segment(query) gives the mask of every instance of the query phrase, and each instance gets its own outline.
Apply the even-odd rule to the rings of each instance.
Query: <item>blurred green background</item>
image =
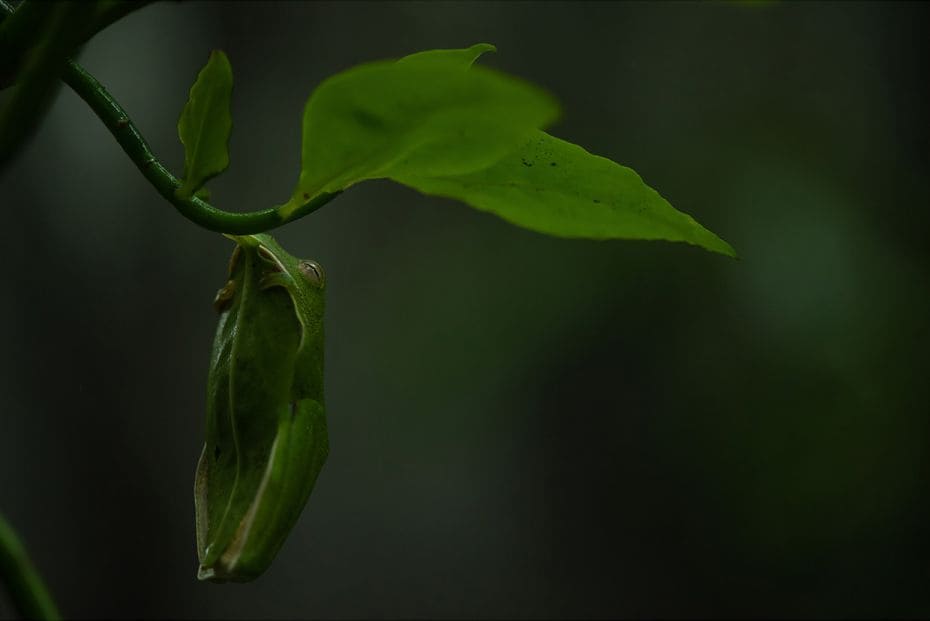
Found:
[[[319,260],[328,271],[327,400],[332,450],[307,509],[272,568],[254,584],[218,585],[197,583],[191,484],[202,441],[208,356],[216,318],[210,301],[223,280],[231,242],[189,224],[155,194],[84,103],[64,88],[38,133],[0,180],[5,226],[0,252],[5,284],[0,317],[0,507],[25,538],[67,617],[411,617],[930,616],[930,467],[928,175],[928,3],[500,3],[155,3],[116,24],[87,44],[80,59],[127,108],[155,150],[178,173],[184,163],[174,127],[192,81],[213,47],[227,51],[236,75],[231,169],[211,186],[216,205],[252,210],[285,201],[297,179],[302,104],[322,78],[358,63],[433,48],[492,42],[501,50],[481,62],[537,82],[558,96],[566,113],[551,133],[632,167],[674,204],[732,243],[742,255],[739,262],[676,243],[559,240],[512,227],[493,216],[384,182],[366,182],[278,235],[290,252]],[[13,614],[0,594],[0,616]]]

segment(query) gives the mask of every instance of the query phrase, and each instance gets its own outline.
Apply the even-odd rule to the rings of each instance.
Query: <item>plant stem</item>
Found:
[[[339,193],[321,194],[286,217],[276,208],[246,213],[232,213],[223,211],[196,197],[180,198],[174,193],[181,183],[154,155],[146,142],[123,109],[98,81],[75,62],[69,60],[62,78],[91,108],[104,124],[140,171],[163,197],[175,206],[183,216],[203,227],[216,232],[235,234],[250,234],[263,232],[308,214],[332,200]]]
[[[49,592],[30,559],[18,536],[0,514],[0,576],[6,584],[13,603],[20,615],[29,619],[37,619],[56,620],[61,618]]]
[[[251,234],[264,232],[300,218],[318,209],[337,196],[340,192],[320,194],[295,209],[289,204],[286,212],[280,207],[245,213],[233,213],[220,210],[198,197],[180,198],[174,193],[181,183],[155,156],[146,142],[127,114],[117,102],[95,78],[70,58],[66,63],[62,78],[94,111],[143,175],[167,201],[171,203],[182,215],[198,225],[215,232],[234,234]],[[12,12],[11,6],[0,0],[0,21]],[[135,7],[145,5],[140,2]]]

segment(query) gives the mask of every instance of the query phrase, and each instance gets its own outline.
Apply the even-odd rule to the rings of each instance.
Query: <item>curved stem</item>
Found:
[[[320,194],[294,210],[291,206],[286,213],[281,207],[246,213],[232,213],[223,211],[196,197],[180,198],[174,194],[181,183],[155,156],[146,142],[127,114],[118,103],[94,77],[72,60],[68,60],[61,78],[91,107],[143,175],[165,199],[172,203],[181,214],[196,224],[213,231],[232,234],[251,234],[264,232],[312,213],[337,196],[340,192]],[[101,27],[134,9],[146,5],[147,1],[126,3],[125,10],[115,11],[103,20]],[[12,7],[4,0],[0,0],[0,24],[14,13]],[[13,28],[7,22],[8,31],[17,32],[29,29]],[[14,37],[6,37],[14,41],[21,43]]]
[[[95,78],[70,59],[62,76],[63,80],[87,103],[104,124],[140,171],[163,197],[175,206],[183,216],[203,227],[216,232],[235,234],[251,234],[263,232],[304,216],[318,209],[337,196],[339,192],[321,194],[286,216],[279,208],[275,208],[246,213],[232,213],[223,211],[196,197],[180,198],[174,193],[181,183],[156,157],[127,114],[118,103]]]
[[[0,576],[6,584],[13,603],[21,616],[30,619],[40,619],[55,620],[60,619],[60,615],[43,581],[29,558],[25,548],[12,528],[0,514]]]

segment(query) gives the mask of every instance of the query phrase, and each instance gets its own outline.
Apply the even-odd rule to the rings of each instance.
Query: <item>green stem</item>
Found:
[[[232,234],[252,234],[266,231],[313,212],[334,198],[338,193],[321,194],[285,217],[279,207],[246,213],[232,213],[223,211],[196,197],[186,198],[178,197],[175,192],[181,183],[155,156],[144,139],[120,105],[94,77],[73,61],[69,61],[62,78],[91,108],[101,120],[143,175],[165,199],[174,205],[183,216],[203,227],[213,231]]]
[[[171,203],[185,217],[197,224],[212,231],[239,235],[261,233],[298,219],[315,211],[337,196],[341,192],[323,193],[294,209],[290,207],[287,212],[281,207],[245,213],[232,213],[221,210],[196,197],[180,198],[174,193],[181,183],[155,156],[146,142],[127,114],[118,103],[94,77],[72,60],[68,60],[61,78],[85,101],[104,124],[143,175],[167,201]],[[0,21],[13,10],[4,0],[0,0]],[[145,4],[140,2],[135,7]]]
[[[0,514],[0,576],[6,584],[13,603],[20,615],[29,619],[39,619],[56,620],[61,618],[49,592],[30,559],[24,547],[12,528]]]

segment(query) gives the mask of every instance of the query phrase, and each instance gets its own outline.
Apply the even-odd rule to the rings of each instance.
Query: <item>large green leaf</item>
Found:
[[[179,196],[188,197],[201,188],[206,181],[222,172],[229,166],[228,143],[232,125],[230,103],[233,80],[231,66],[223,51],[215,50],[211,54],[207,63],[201,71],[190,90],[189,97],[178,122],[178,133],[185,150],[184,180],[177,192]]]
[[[650,239],[688,242],[729,256],[737,256],[732,247],[686,214],[676,210],[654,190],[644,183],[637,173],[608,159],[594,155],[579,146],[538,131],[519,148],[488,167],[460,175],[439,175],[393,174],[391,178],[426,193],[458,199],[476,208],[494,213],[511,223],[540,232],[563,237]]]
[[[325,81],[311,96],[304,111],[302,169],[297,189],[282,210],[286,217],[323,192],[338,192],[364,179],[389,178],[429,194],[455,198],[526,228],[562,237],[652,239],[687,242],[733,257],[734,248],[685,214],[676,210],[632,170],[540,131],[557,116],[558,107],[545,93],[519,80],[472,64],[484,52],[495,49],[486,43],[471,48],[422,52],[393,61],[374,63],[348,70]]]
[[[364,179],[414,175],[457,175],[483,168],[513,149],[533,131],[552,122],[558,116],[558,104],[538,87],[490,69],[470,66],[477,57],[494,46],[480,44],[464,50],[439,50],[411,55],[398,61],[383,61],[355,67],[325,80],[308,99],[303,118],[302,170],[295,193],[282,210],[286,216],[320,193],[340,191]]]

